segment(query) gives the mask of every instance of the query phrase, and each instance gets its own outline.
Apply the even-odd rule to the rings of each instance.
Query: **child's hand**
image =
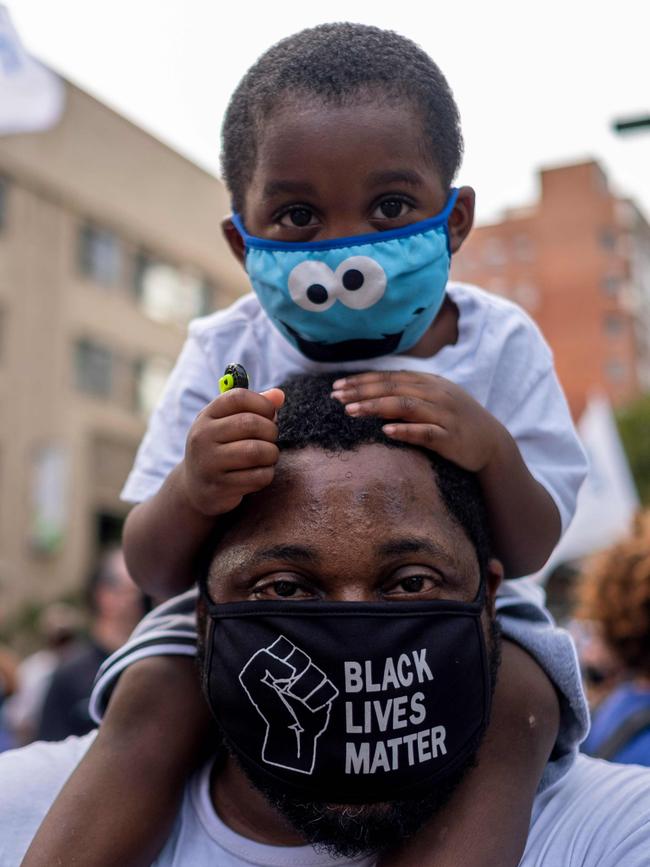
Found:
[[[191,504],[201,515],[212,516],[225,513],[237,507],[245,495],[263,489],[272,481],[279,452],[276,443],[278,431],[275,419],[277,410],[284,402],[284,393],[277,388],[261,393],[237,388],[223,394],[211,402],[197,417],[188,434],[182,474],[184,492]]]
[[[400,423],[389,423],[382,428],[389,437],[428,448],[469,471],[479,472],[488,466],[507,432],[496,419],[464,390],[447,379],[431,374],[403,371],[377,371],[345,377],[334,382],[332,396],[346,405],[346,411],[352,416],[376,416],[386,419],[397,419]]]

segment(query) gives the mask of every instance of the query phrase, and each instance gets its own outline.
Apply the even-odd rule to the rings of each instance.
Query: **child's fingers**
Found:
[[[211,418],[222,418],[239,413],[254,413],[270,419],[274,419],[276,408],[273,399],[277,399],[277,395],[270,399],[264,395],[247,389],[236,388],[226,392],[215,399],[202,410],[201,414]],[[273,393],[280,390],[272,389]]]
[[[210,442],[225,443],[234,443],[246,440],[260,440],[273,443],[277,440],[278,434],[277,424],[271,419],[251,413],[239,413],[225,418],[212,420],[209,425],[209,436]]]
[[[272,403],[276,410],[280,408],[283,404],[285,400],[285,396],[283,391],[278,388],[271,388],[271,389],[261,392],[261,395],[268,399]]]
[[[238,490],[243,495],[261,490],[273,481],[275,469],[272,465],[271,467],[258,467],[251,469],[247,469],[235,470],[224,475],[224,482],[229,488]]]
[[[382,380],[354,385],[350,388],[334,390],[331,394],[332,398],[339,400],[343,404],[348,404],[376,398],[392,396],[409,396],[431,400],[435,400],[438,392],[435,382],[396,381],[389,383]]]
[[[255,439],[240,441],[219,445],[218,456],[219,471],[227,473],[239,470],[252,469],[258,467],[268,467],[276,465],[279,455],[279,450],[275,444]]]
[[[402,385],[431,382],[440,378],[432,374],[424,374],[416,371],[392,370],[379,370],[358,374],[351,374],[335,381],[332,387],[334,391],[353,391],[368,385],[375,385],[380,384],[384,386],[383,393],[388,394],[397,393]]]
[[[431,423],[446,427],[445,423],[448,418],[448,413],[432,403],[410,395],[401,395],[393,397],[382,397],[349,404],[346,407],[346,412],[353,417],[370,416],[376,416],[387,419],[400,419],[406,421],[420,423]]]
[[[418,445],[443,454],[449,443],[449,432],[444,428],[434,424],[422,424],[412,423],[410,424],[392,424],[384,425],[382,429],[387,436],[414,445]]]

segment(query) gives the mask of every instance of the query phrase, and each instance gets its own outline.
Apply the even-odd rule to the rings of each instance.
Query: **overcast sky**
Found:
[[[394,29],[418,41],[439,64],[451,84],[461,110],[467,153],[458,179],[477,188],[479,220],[493,220],[503,208],[531,202],[536,193],[535,171],[538,167],[595,157],[602,162],[617,191],[634,196],[650,215],[650,132],[620,137],[610,131],[612,117],[650,111],[650,45],[648,0],[562,0],[517,0],[467,0],[463,2],[394,2],[351,0],[316,3],[275,0],[109,0],[4,0],[27,48],[49,65],[203,166],[218,172],[219,126],[230,93],[246,69],[266,47],[287,34],[324,21],[352,20]]]

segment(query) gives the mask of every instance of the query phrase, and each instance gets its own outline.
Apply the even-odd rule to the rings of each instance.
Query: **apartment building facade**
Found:
[[[221,182],[72,84],[66,83],[66,108],[60,123],[48,132],[0,137],[0,596],[4,609],[14,610],[26,602],[54,598],[81,585],[100,547],[118,536],[127,509],[118,495],[145,428],[145,420],[183,343],[188,319],[230,303],[247,288],[245,274],[229,253],[220,233],[220,220],[228,211],[228,198]]]
[[[633,202],[613,194],[603,169],[593,161],[540,171],[540,200],[532,207],[508,211],[500,222],[475,228],[453,263],[452,275],[457,279],[480,285],[489,291],[509,297],[525,308],[540,326],[553,351],[558,372],[575,419],[580,416],[591,393],[605,393],[615,406],[622,406],[650,388],[650,226]]]

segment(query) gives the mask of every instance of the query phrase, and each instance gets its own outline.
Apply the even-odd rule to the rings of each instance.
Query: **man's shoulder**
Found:
[[[0,755],[0,828],[11,828],[11,834],[0,834],[0,865],[18,865],[45,815],[62,787],[93,741],[95,732],[83,737],[71,737],[61,742],[54,743],[36,742],[20,749],[8,751]]]
[[[619,765],[580,755],[569,772],[536,799],[526,852],[520,867],[539,867],[543,864],[560,863],[565,867],[617,867],[623,863],[628,867],[647,867],[647,854],[650,850],[650,769],[632,765]]]

